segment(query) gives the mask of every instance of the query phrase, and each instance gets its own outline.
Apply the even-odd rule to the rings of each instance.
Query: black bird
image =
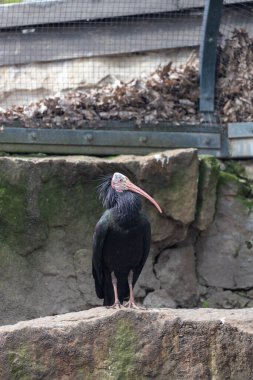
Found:
[[[128,307],[137,308],[134,301],[133,288],[141,272],[149,253],[151,232],[150,224],[147,218],[141,211],[141,200],[139,194],[145,197],[156,206],[160,213],[162,213],[161,208],[154,199],[141,189],[135,185],[124,175],[120,173],[116,173],[105,178],[99,188],[99,196],[106,210],[96,225],[93,240],[93,249],[92,270],[95,283],[95,287],[96,293],[99,298],[104,299],[103,306],[120,307],[126,297],[129,297]]]

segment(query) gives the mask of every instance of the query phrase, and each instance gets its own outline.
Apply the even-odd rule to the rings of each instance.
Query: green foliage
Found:
[[[236,175],[229,173],[223,170],[220,172],[219,185],[223,185],[227,184],[231,182],[238,183],[238,177],[237,179]]]
[[[208,308],[209,307],[209,303],[208,300],[204,300],[203,302],[202,300],[201,307],[204,308]]]
[[[226,172],[235,175],[240,178],[247,178],[247,176],[245,168],[239,163],[231,160],[226,162]]]

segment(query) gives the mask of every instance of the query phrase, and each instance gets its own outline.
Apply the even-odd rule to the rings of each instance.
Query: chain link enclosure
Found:
[[[197,71],[198,61],[198,51],[203,10],[203,1],[169,1],[165,0],[155,1],[146,0],[138,2],[110,1],[96,2],[89,0],[82,1],[78,0],[71,1],[24,1],[19,4],[0,5],[0,20],[2,27],[0,37],[1,50],[0,63],[0,74],[2,78],[2,85],[0,103],[3,109],[27,105],[57,94],[67,94],[72,90],[71,97],[82,97],[82,91],[89,94],[88,102],[105,103],[109,92],[111,96],[116,87],[120,87],[122,92],[130,88],[130,95],[126,102],[131,102],[133,86],[137,93],[142,113],[149,114],[145,104],[155,102],[155,106],[151,111],[157,110],[157,96],[160,98],[161,86],[165,80],[172,81],[167,91],[172,94],[168,97],[162,97],[161,103],[168,102],[167,106],[162,105],[161,115],[150,114],[145,118],[150,121],[162,118],[180,122],[180,118],[193,122],[197,105],[198,77]],[[125,105],[117,104],[117,111],[108,115],[108,107],[103,110],[103,106],[96,110],[94,115],[89,114],[89,107],[84,104],[87,119],[105,118],[114,119],[131,119],[131,110],[125,109]],[[188,91],[188,80],[193,81],[195,88],[193,102],[185,96]],[[147,93],[144,105],[141,100],[143,89]],[[153,87],[158,75],[158,89]],[[194,71],[185,74],[186,67]],[[148,80],[152,82],[149,89],[146,88]],[[139,110],[134,110],[133,119]],[[135,81],[141,81],[138,88]],[[158,95],[150,93],[158,90]],[[77,95],[72,91],[80,91]],[[43,105],[39,110],[45,110]],[[185,111],[188,106],[189,112]]]
[[[227,5],[223,11],[219,33],[217,71],[215,109],[221,123],[244,122],[249,122],[253,121],[253,72],[252,68],[253,52],[253,1]]]

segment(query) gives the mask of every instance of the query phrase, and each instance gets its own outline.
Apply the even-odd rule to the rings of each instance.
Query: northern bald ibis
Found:
[[[95,287],[96,293],[99,298],[104,299],[103,305],[115,308],[120,308],[125,298],[129,297],[128,307],[133,308],[138,308],[134,302],[133,288],[141,272],[149,253],[151,233],[150,224],[147,218],[141,211],[141,200],[139,194],[147,198],[162,214],[162,210],[156,201],[144,191],[132,183],[125,175],[116,172],[112,175],[105,178],[98,189],[100,198],[106,210],[96,225],[93,240],[93,248],[92,271],[95,282]]]

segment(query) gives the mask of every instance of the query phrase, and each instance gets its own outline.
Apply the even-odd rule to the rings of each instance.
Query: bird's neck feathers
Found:
[[[117,194],[117,202],[115,206],[113,208],[113,213],[114,219],[120,226],[124,227],[131,226],[140,218],[141,204],[141,200],[139,195],[131,192],[129,191],[125,191]]]
[[[104,207],[111,210],[115,223],[120,227],[125,227],[132,226],[140,218],[141,204],[141,200],[139,195],[130,191],[124,191],[120,193],[111,187],[112,176],[104,176],[102,183],[99,185],[98,190],[99,197],[102,202]]]

